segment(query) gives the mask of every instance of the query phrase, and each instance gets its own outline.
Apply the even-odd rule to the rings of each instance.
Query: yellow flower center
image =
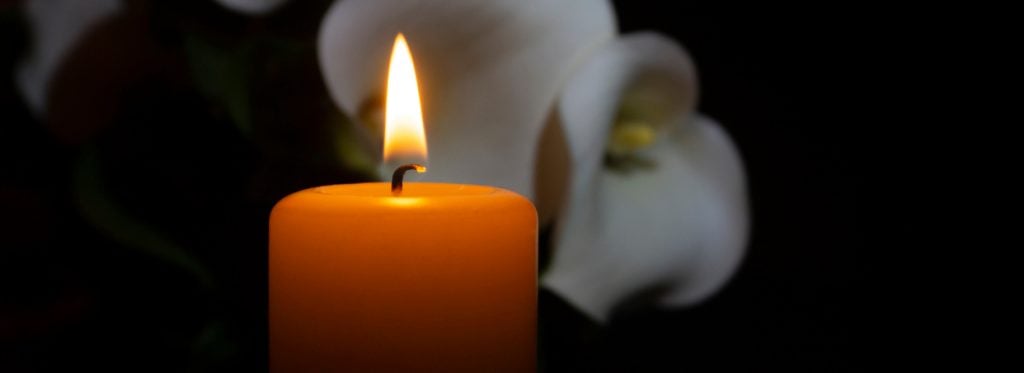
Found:
[[[655,129],[648,123],[644,121],[632,120],[617,122],[612,128],[607,147],[607,152],[612,156],[625,156],[650,146],[655,140],[656,136]]]

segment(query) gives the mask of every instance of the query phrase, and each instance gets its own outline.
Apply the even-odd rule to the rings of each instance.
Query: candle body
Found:
[[[359,372],[526,372],[535,370],[536,311],[537,217],[531,202],[516,194],[497,188],[456,184],[407,183],[401,196],[392,196],[388,183],[370,183],[319,187],[292,194],[278,203],[271,214],[269,256],[269,318],[270,364],[272,372],[348,371]]]

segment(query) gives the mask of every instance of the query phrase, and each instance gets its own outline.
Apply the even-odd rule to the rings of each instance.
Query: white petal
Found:
[[[610,39],[615,31],[612,9],[606,1],[579,0],[489,1],[345,0],[338,2],[330,9],[320,30],[319,51],[321,68],[331,95],[341,108],[354,119],[364,118],[367,102],[382,101],[388,55],[396,33],[403,32],[412,50],[420,86],[429,151],[430,165],[424,178],[437,181],[489,184],[507,188],[532,197],[533,166],[539,134],[559,90],[575,66],[581,63],[598,46]]]
[[[701,252],[688,267],[690,271],[674,273],[675,285],[662,299],[663,305],[680,306],[696,303],[715,293],[730,279],[738,267],[748,244],[750,223],[745,174],[739,152],[732,140],[719,124],[707,117],[699,117],[692,128],[684,128],[674,136],[677,155],[693,166],[694,173],[687,176],[701,180],[702,208],[691,212],[677,211],[677,214],[699,218],[700,238]]]
[[[229,9],[239,12],[254,15],[264,14],[275,9],[287,0],[215,0],[221,5]]]
[[[576,179],[589,179],[598,171],[602,163],[609,131],[621,107],[625,104],[624,100],[641,101],[638,105],[644,106],[647,122],[663,129],[690,116],[696,104],[697,90],[696,74],[691,60],[684,50],[671,40],[654,33],[645,32],[626,35],[607,45],[580,69],[566,86],[558,104],[558,119],[566,134],[570,158],[575,169],[572,173]],[[575,185],[586,187],[589,183],[575,183]]]
[[[573,169],[566,206],[558,221],[552,264],[542,283],[599,321],[603,321],[626,299],[653,292],[664,305],[684,305],[699,301],[716,291],[734,272],[744,251],[748,233],[748,218],[744,177],[740,159],[732,142],[716,123],[704,118],[695,120],[691,112],[696,95],[694,72],[688,57],[674,42],[653,34],[638,34],[619,39],[600,52],[571,78],[558,104],[558,120],[566,135]],[[654,169],[620,173],[603,168],[604,143],[623,97],[633,97],[637,89],[650,91],[650,122],[663,128],[662,141],[645,155],[656,161]]]
[[[650,155],[658,161],[655,169],[627,174],[604,171],[599,172],[587,195],[575,199],[559,222],[554,258],[550,269],[543,280],[544,285],[562,296],[597,320],[604,321],[622,301],[652,291],[664,305],[679,306],[695,303],[714,293],[731,277],[743,255],[748,235],[748,217],[742,169],[736,150],[727,136],[717,124],[709,120],[701,120],[673,136],[674,143],[658,145]]]
[[[117,13],[122,7],[120,0],[28,0],[25,5],[26,16],[32,33],[33,46],[30,53],[17,69],[15,79],[18,87],[30,108],[38,117],[46,111],[46,102],[50,80],[56,72],[65,56],[82,36],[94,26]]]

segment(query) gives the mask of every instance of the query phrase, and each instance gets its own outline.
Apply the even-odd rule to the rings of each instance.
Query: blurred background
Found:
[[[252,17],[230,11],[211,1],[126,1],[121,15],[97,26],[74,46],[51,80],[44,121],[16,88],[14,72],[33,42],[20,1],[0,0],[0,153],[0,372],[25,372],[87,369],[181,372],[266,371],[267,223],[270,209],[282,196],[312,186],[369,180],[373,164],[358,149],[345,119],[328,96],[317,64],[315,44],[319,23],[332,0],[292,1],[266,16]],[[552,294],[541,292],[542,364],[546,371],[709,371],[734,370],[857,371],[875,351],[863,341],[869,306],[862,285],[870,273],[863,265],[858,193],[862,181],[851,151],[865,130],[854,118],[869,103],[858,99],[859,60],[870,58],[864,35],[836,11],[821,9],[811,18],[799,9],[744,9],[701,3],[665,4],[615,1],[620,31],[657,30],[684,44],[697,63],[701,85],[700,110],[721,122],[738,144],[747,168],[753,215],[752,244],[738,274],[720,293],[701,305],[683,310],[637,309],[622,313],[606,325],[597,325]]]

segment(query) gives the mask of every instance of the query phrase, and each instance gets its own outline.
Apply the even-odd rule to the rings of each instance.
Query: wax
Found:
[[[484,186],[431,183],[406,183],[400,195],[393,195],[389,183],[366,183],[318,187],[297,192],[280,201],[271,213],[269,255],[269,334],[271,372],[534,372],[536,360],[537,216],[533,205],[523,197],[503,189]]]

